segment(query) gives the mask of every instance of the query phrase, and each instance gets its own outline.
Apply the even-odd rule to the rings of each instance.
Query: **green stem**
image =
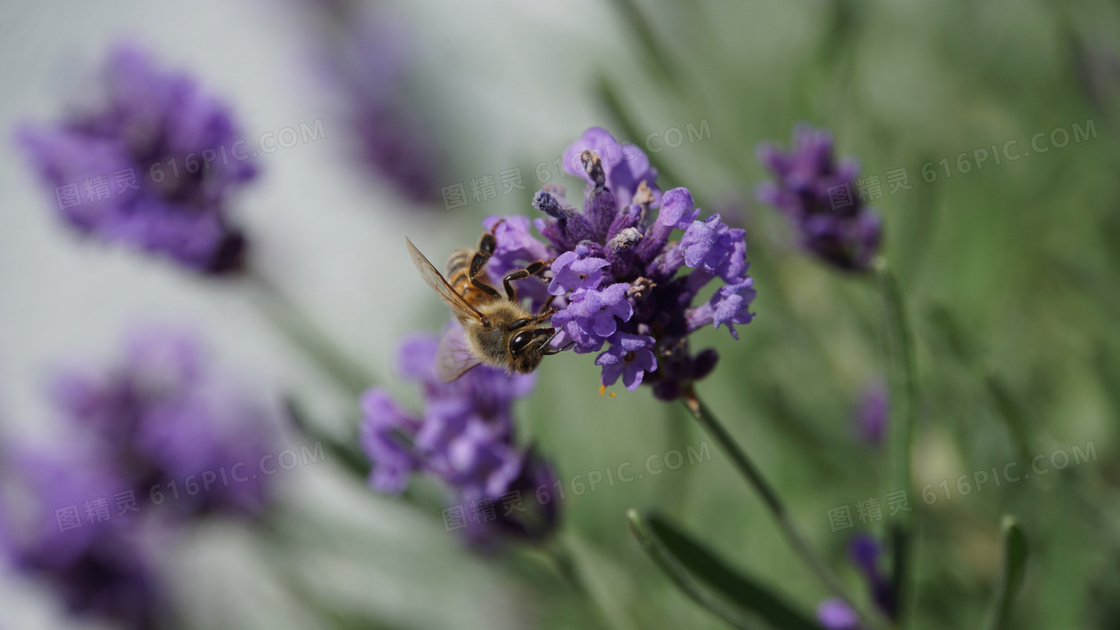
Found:
[[[586,587],[570,554],[565,548],[552,546],[544,546],[543,549],[555,566],[557,572],[576,594],[585,599],[590,598],[589,591]]]
[[[875,627],[882,627],[882,619],[874,612],[870,613],[856,606],[836,577],[794,525],[785,507],[774,490],[748,456],[738,445],[714,415],[698,398],[691,385],[684,393],[683,400],[686,407],[699,424],[717,441],[735,466],[752,487],[760,496],[792,548],[828,589]]]
[[[590,610],[590,614],[594,617],[598,627],[605,629],[612,628],[611,618],[582,577],[572,554],[567,546],[555,540],[554,543],[540,546],[541,551],[550,559],[560,577],[584,603]]]
[[[360,366],[356,363],[324,333],[315,326],[307,315],[274,283],[252,267],[245,275],[255,289],[254,302],[267,319],[309,358],[346,390],[357,397],[374,383],[374,379]]]
[[[891,351],[891,395],[893,412],[890,424],[890,474],[888,478],[887,492],[906,490],[908,498],[914,496],[911,490],[911,460],[913,428],[917,422],[919,393],[913,340],[898,282],[881,259],[875,268],[883,298]],[[896,602],[896,621],[899,627],[904,627],[909,606],[910,570],[914,532],[912,511],[902,511],[891,521],[889,538],[893,558],[892,581]]]

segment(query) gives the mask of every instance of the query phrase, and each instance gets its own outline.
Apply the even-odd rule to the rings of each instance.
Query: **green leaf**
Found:
[[[751,628],[740,615],[713,598],[696,585],[673,555],[649,529],[639,514],[634,510],[629,510],[627,516],[631,531],[643,550],[674,583],[688,596],[701,606],[721,618],[733,627],[747,630]]]
[[[1028,553],[1025,537],[1015,518],[1006,515],[1003,519],[1003,565],[999,582],[994,596],[992,613],[991,630],[1000,630],[1006,628],[1014,600],[1022,584]]]
[[[785,630],[821,630],[818,624],[793,608],[780,597],[759,584],[756,580],[732,569],[684,533],[678,530],[658,515],[651,515],[645,521],[632,509],[628,514],[632,531],[643,548],[680,588],[695,601],[723,618],[735,627],[746,627],[738,613],[729,610],[719,601],[713,598],[698,586],[693,576],[739,607],[752,613],[768,625]]]

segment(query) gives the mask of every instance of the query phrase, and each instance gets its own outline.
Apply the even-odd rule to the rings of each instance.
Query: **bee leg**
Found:
[[[490,229],[488,232],[489,235],[494,236],[498,227],[507,220],[504,218],[500,218]]]
[[[552,316],[555,312],[555,310],[550,308],[546,305],[538,314],[532,317],[532,321],[535,322],[542,321]]]
[[[481,274],[484,267],[493,254],[496,246],[496,240],[492,234],[486,233],[480,240],[478,251],[476,252],[471,261],[468,273],[468,277],[472,286],[494,297],[501,297],[497,290],[477,278]]]
[[[509,301],[517,301],[516,292],[512,286],[511,282],[533,276],[539,275],[544,271],[549,269],[549,265],[543,261],[539,260],[530,264],[524,269],[512,271],[503,278],[503,285]]]
[[[511,283],[511,282],[529,277],[531,274],[525,269],[512,271],[503,278],[503,286],[509,301],[517,301],[517,294]]]
[[[551,267],[551,260],[547,263],[541,260],[537,261],[532,263],[526,267],[527,274],[534,276],[538,276]]]

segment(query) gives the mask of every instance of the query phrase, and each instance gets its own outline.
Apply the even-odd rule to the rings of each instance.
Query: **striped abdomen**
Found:
[[[476,276],[476,280],[491,289],[493,293],[480,289],[470,281],[470,266],[478,250],[462,248],[453,251],[445,266],[445,277],[456,293],[464,297],[469,304],[476,305],[486,304],[499,298],[497,291],[490,285],[488,275],[483,267]]]

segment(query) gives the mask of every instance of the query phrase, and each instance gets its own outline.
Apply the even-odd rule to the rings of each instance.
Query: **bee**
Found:
[[[440,341],[436,358],[437,375],[445,382],[453,381],[480,364],[503,368],[508,372],[529,373],[536,369],[545,356],[559,353],[548,345],[558,332],[544,322],[554,313],[547,302],[541,312],[534,314],[519,302],[513,282],[540,274],[549,268],[544,261],[537,261],[522,269],[510,271],[503,279],[504,296],[486,280],[485,266],[495,251],[496,240],[492,229],[482,235],[477,249],[459,248],[452,253],[445,266],[445,275],[441,275],[426,257],[406,237],[406,242],[413,262],[429,286],[437,292],[450,307],[459,325],[451,327]]]

